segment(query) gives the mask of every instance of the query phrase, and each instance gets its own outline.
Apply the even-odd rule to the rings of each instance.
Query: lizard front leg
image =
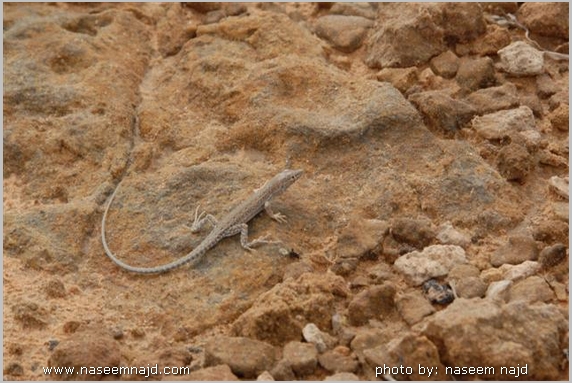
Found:
[[[285,223],[287,221],[286,216],[278,212],[276,213],[273,212],[270,206],[270,204],[267,200],[264,205],[264,209],[269,216],[273,219],[281,223]]]
[[[198,205],[195,211],[195,216],[194,221],[190,229],[192,233],[196,233],[202,229],[206,222],[210,222],[213,227],[217,225],[218,222],[216,218],[212,215],[205,212],[204,211],[199,214],[198,213],[198,212],[200,205]]]

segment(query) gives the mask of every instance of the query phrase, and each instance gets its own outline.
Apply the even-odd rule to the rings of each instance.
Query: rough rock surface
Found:
[[[494,373],[482,374],[483,378],[502,380],[511,379],[506,372],[501,373],[501,367],[523,365],[529,366],[527,379],[545,380],[555,380],[559,375],[562,351],[567,343],[567,321],[556,306],[543,304],[530,305],[526,302],[518,301],[499,306],[491,300],[473,299],[458,299],[445,309],[432,316],[424,325],[422,333],[438,348],[441,362],[449,367],[489,366],[494,368]]]
[[[4,3],[3,201],[4,380],[42,380],[44,366],[87,364],[134,367],[152,364],[190,368],[175,379],[327,379],[374,379],[371,362],[397,363],[403,354],[407,365],[474,366],[489,363],[529,364],[526,379],[568,379],[566,363],[567,334],[556,336],[568,307],[568,249],[569,63],[542,51],[568,53],[568,3],[518,3]],[[268,236],[276,242],[245,252],[237,235],[223,240],[199,261],[162,275],[135,275],[121,269],[105,256],[100,240],[102,212],[112,192],[119,186],[105,224],[108,244],[121,260],[137,266],[161,265],[190,253],[207,234],[189,231],[197,205],[218,219],[285,166],[304,169],[304,176],[271,204],[289,220],[278,224],[262,213],[249,222],[249,238]],[[465,261],[438,273],[434,285],[455,287],[461,298],[449,304],[432,304],[422,294],[423,288],[400,271],[400,259],[417,249],[419,265],[427,266],[431,245],[462,247]],[[497,53],[520,41],[544,54],[542,67],[518,76],[506,71]],[[283,357],[288,342],[303,343],[311,328],[318,354],[292,365]],[[250,342],[266,345],[255,349],[268,357],[253,367],[229,357],[213,362],[226,348],[247,356]],[[498,21],[509,12],[531,31],[528,40],[524,30]],[[97,377],[104,379],[140,380],[140,374]],[[527,237],[526,249],[508,242],[515,237]],[[332,373],[338,363],[353,373]],[[228,341],[214,353],[216,338]],[[475,374],[456,378],[484,379]],[[166,378],[154,372],[150,379]]]
[[[205,366],[214,366],[222,364],[228,365],[234,374],[240,377],[253,379],[264,371],[271,369],[276,360],[276,350],[270,345],[266,343],[248,338],[219,336],[212,339],[206,344],[205,351]]]
[[[423,251],[414,251],[401,257],[394,263],[394,267],[407,278],[409,282],[416,286],[431,278],[446,276],[455,265],[462,264],[467,262],[465,251],[461,247],[453,245],[433,245],[425,248]]]

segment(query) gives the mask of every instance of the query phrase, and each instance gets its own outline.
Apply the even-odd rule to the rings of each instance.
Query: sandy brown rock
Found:
[[[364,352],[370,376],[374,373],[377,367],[395,367],[403,366],[404,369],[397,369],[398,373],[388,372],[395,378],[407,378],[415,380],[444,380],[442,373],[446,368],[440,361],[438,348],[426,337],[412,334],[408,334],[401,337],[397,337],[385,345],[365,350]],[[428,370],[423,371],[417,367],[420,365],[434,368],[430,375]],[[405,366],[411,368],[409,372],[405,371]],[[442,372],[439,374],[435,374],[435,371]]]
[[[459,65],[459,58],[452,51],[448,50],[430,60],[430,65],[432,70],[437,74],[445,78],[453,78],[457,72]]]
[[[284,346],[283,353],[283,359],[287,361],[294,373],[298,376],[304,376],[313,373],[317,365],[317,360],[318,352],[314,344],[310,343],[294,342],[289,342]]]
[[[346,355],[342,353],[335,350],[329,350],[324,353],[318,356],[319,363],[322,367],[331,372],[356,372],[359,366],[359,364],[354,354]]]
[[[363,325],[367,323],[369,319],[376,319],[380,316],[388,315],[395,307],[394,299],[396,291],[395,287],[392,283],[388,282],[378,286],[373,286],[357,294],[350,302],[347,310],[349,322],[353,325]]]
[[[427,125],[434,131],[450,135],[460,130],[466,124],[470,121],[477,111],[470,103],[450,97],[446,92],[440,91],[430,91],[413,94],[408,99],[415,105],[416,105],[422,114]]]
[[[305,273],[296,280],[288,280],[276,286],[266,293],[260,296],[251,308],[239,317],[233,324],[232,329],[235,335],[247,336],[266,341],[275,345],[280,345],[292,340],[299,340],[302,334],[302,328],[305,322],[315,323],[320,328],[327,329],[331,327],[331,318],[335,309],[334,305],[336,301],[347,296],[348,292],[342,278],[331,274],[315,274]]]
[[[460,60],[459,68],[455,77],[457,82],[465,91],[469,92],[495,85],[493,62],[489,57],[482,57],[484,58],[470,59],[464,59]]]
[[[519,106],[519,100],[517,96],[517,90],[515,85],[509,82],[508,82],[500,86],[484,88],[476,91],[467,96],[465,100],[471,104],[476,109],[476,113],[480,115],[492,113],[501,110],[514,108]]]
[[[566,258],[567,249],[565,245],[560,243],[554,244],[556,245],[546,247],[540,252],[538,262],[545,267],[550,267],[555,266],[561,262]]]
[[[466,263],[467,259],[464,251],[461,247],[453,245],[433,245],[425,248],[421,251],[414,251],[404,255],[397,260],[394,264],[395,269],[396,269],[407,278],[408,282],[415,286],[421,285],[425,281],[432,278],[445,276],[454,266]]]
[[[348,53],[352,52],[359,48],[365,37],[368,29],[373,25],[372,21],[366,18],[357,16],[331,15],[327,15],[318,19],[315,26],[317,35],[323,38],[327,41],[335,48]]]
[[[229,366],[233,373],[240,377],[253,379],[264,371],[269,370],[273,367],[277,357],[276,351],[273,346],[263,342],[241,337],[233,337],[219,336],[210,340],[205,347],[205,366],[215,366],[221,364],[225,364]]]
[[[105,376],[103,369],[98,370],[97,366],[113,368],[120,366],[120,349],[118,343],[113,339],[109,333],[95,329],[89,330],[81,331],[74,334],[59,344],[47,361],[48,367],[73,367],[75,371],[79,371],[81,367],[85,367],[89,370],[87,374],[76,374],[70,375],[53,373],[50,377],[56,380],[86,380],[101,379]],[[111,369],[107,374],[111,374]]]
[[[229,366],[225,364],[221,364],[216,366],[203,368],[192,372],[188,375],[181,375],[177,376],[169,377],[169,380],[194,381],[236,381],[240,379],[234,374]]]
[[[399,312],[403,319],[410,325],[420,322],[425,317],[435,312],[435,310],[426,298],[419,291],[416,291],[401,295],[396,297],[396,305]]]
[[[567,40],[569,34],[569,22],[567,17],[569,10],[569,3],[526,3],[519,9],[518,14],[519,20],[533,32],[541,35],[559,37]]]
[[[509,292],[509,301],[516,301],[521,300],[530,303],[541,302],[548,303],[555,299],[555,295],[547,282],[541,276],[531,276],[512,285]]]
[[[445,309],[433,315],[423,328],[423,334],[437,346],[442,363],[450,367],[474,365],[472,361],[481,360],[479,365],[494,366],[494,375],[489,375],[489,378],[506,379],[506,374],[501,374],[500,366],[528,365],[528,377],[535,379],[555,379],[559,374],[558,369],[563,357],[560,351],[565,338],[566,320],[555,306],[543,304],[531,305],[524,302],[513,302],[499,307],[489,300],[471,299],[458,299]],[[474,344],[469,349],[466,344]]]
[[[506,264],[518,264],[527,261],[533,261],[537,259],[539,252],[536,244],[533,238],[526,236],[517,235],[509,237],[508,243],[503,246],[498,248],[491,256],[491,264],[496,267]]]

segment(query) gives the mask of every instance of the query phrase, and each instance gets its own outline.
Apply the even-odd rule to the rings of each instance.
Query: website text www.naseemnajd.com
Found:
[[[67,375],[141,375],[146,378],[147,378],[153,375],[184,375],[190,373],[190,367],[164,367],[160,370],[158,365],[156,364],[152,366],[148,364],[146,367],[120,367],[116,366],[112,367],[82,367],[77,370],[73,367],[43,367],[44,374]]]

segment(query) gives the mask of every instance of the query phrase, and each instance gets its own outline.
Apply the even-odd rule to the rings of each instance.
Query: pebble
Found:
[[[530,131],[539,134],[536,130],[536,124],[532,110],[525,105],[515,109],[504,110],[475,117],[471,122],[472,126],[480,136],[488,140],[500,140],[522,131]]]
[[[273,365],[276,359],[276,355],[274,347],[267,343],[258,340],[242,337],[216,336],[208,341],[205,346],[205,366],[215,366],[221,364],[227,364],[235,375],[249,379],[254,379],[265,370],[269,370]]]
[[[435,309],[419,291],[415,291],[404,294],[401,294],[397,297],[396,302],[397,309],[401,316],[410,326],[421,321],[425,317],[434,313]]]
[[[385,316],[391,312],[395,306],[394,300],[396,289],[392,282],[387,282],[381,285],[372,286],[357,294],[351,301],[348,307],[348,319],[351,324],[357,326],[367,324],[370,319],[377,319],[381,316]]]
[[[423,289],[424,293],[428,300],[432,303],[443,304],[447,304],[452,302],[456,298],[451,288],[448,284],[441,284],[433,279],[431,279],[423,283]]]
[[[464,58],[460,60],[460,65],[455,78],[458,84],[466,91],[474,91],[481,88],[486,88],[495,85],[495,73],[492,59],[488,57],[483,57],[476,59],[470,59]]]
[[[325,378],[324,381],[360,381],[360,378],[356,375],[352,373],[346,372],[340,372]]]
[[[526,261],[518,265],[508,265],[510,264],[502,265],[499,269],[503,274],[502,278],[507,280],[516,281],[523,279],[536,274],[541,271],[541,266],[539,262],[533,261]]]
[[[490,262],[495,268],[504,264],[519,264],[525,261],[535,261],[538,257],[538,249],[535,241],[531,236],[519,235],[514,235],[509,237],[508,243],[496,250],[491,256]]]
[[[331,372],[356,372],[359,366],[359,364],[355,355],[345,355],[337,350],[329,350],[322,354],[318,356],[318,360],[321,366],[327,370]]]
[[[393,221],[390,233],[398,242],[405,243],[413,246],[418,249],[422,249],[431,243],[431,242],[435,237],[435,232],[429,219],[421,219],[399,218]]]
[[[499,302],[504,302],[508,301],[508,293],[509,289],[513,282],[509,280],[500,280],[502,281],[497,281],[490,283],[484,296],[488,299]]]
[[[454,245],[433,245],[425,248],[422,252],[414,251],[404,255],[395,261],[394,266],[399,272],[406,276],[409,282],[415,286],[418,286],[428,279],[446,276],[453,267],[458,264],[462,264],[467,262],[464,249],[462,247]]]
[[[471,239],[469,235],[458,230],[454,228],[450,222],[446,222],[440,226],[436,237],[438,241],[442,244],[447,245],[456,245],[465,248],[471,243]]]
[[[438,75],[448,79],[453,78],[456,74],[459,67],[459,58],[450,50],[448,50],[431,59],[430,64],[430,68]]]
[[[312,323],[308,323],[303,329],[302,332],[304,340],[315,345],[316,349],[321,353],[325,352],[328,348],[324,335],[316,325]]]
[[[320,37],[328,41],[335,48],[346,53],[352,52],[360,47],[366,35],[368,30],[373,24],[373,20],[358,16],[330,15],[326,15],[317,19],[315,27],[316,34]]]
[[[518,76],[533,76],[542,74],[544,69],[544,53],[534,48],[522,41],[517,41],[498,51],[502,66],[507,73]]]
[[[294,373],[299,377],[313,373],[317,366],[317,359],[318,353],[314,344],[293,341],[286,344],[283,350],[283,359],[287,361]]]
[[[568,177],[564,177],[564,178],[556,176],[552,176],[548,182],[549,186],[549,190],[553,191],[555,193],[559,196],[569,201],[569,181]]]
[[[531,276],[516,283],[511,286],[509,294],[509,301],[514,301],[521,300],[529,303],[542,302],[546,303],[554,300],[556,296],[546,281],[542,277],[536,276]]]
[[[538,262],[544,267],[551,267],[555,266],[563,261],[566,257],[566,249],[567,249],[565,245],[561,243],[557,243],[557,244],[544,248],[540,253]]]
[[[259,381],[273,381],[275,380],[273,376],[267,371],[264,371],[258,376],[256,380]]]
[[[270,370],[270,374],[274,377],[275,380],[282,381],[294,381],[296,378],[294,373],[287,360],[282,359]]]

